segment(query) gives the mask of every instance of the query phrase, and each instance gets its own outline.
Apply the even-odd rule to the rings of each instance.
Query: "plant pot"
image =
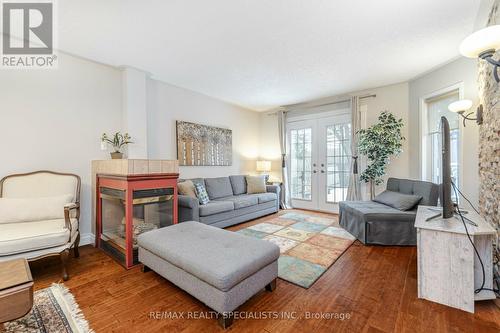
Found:
[[[372,180],[371,179],[369,183],[370,193],[370,200],[373,200],[375,196],[375,182]]]
[[[119,152],[113,152],[111,153],[110,154],[112,159],[122,159],[123,157],[123,153]]]

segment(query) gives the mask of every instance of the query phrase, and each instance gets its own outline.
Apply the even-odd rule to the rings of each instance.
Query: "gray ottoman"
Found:
[[[246,236],[193,221],[189,221],[144,233],[138,237],[139,253],[139,261],[144,264],[145,269],[149,268],[187,292],[204,303],[209,307],[219,313],[219,322],[225,329],[233,322],[231,312],[262,289],[274,290],[278,273],[278,258],[280,254],[279,247],[270,242]]]

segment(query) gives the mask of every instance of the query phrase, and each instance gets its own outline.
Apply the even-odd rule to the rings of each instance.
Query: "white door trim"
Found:
[[[311,200],[290,197],[291,207],[329,212],[338,212],[338,202],[328,202],[327,175],[328,175],[327,154],[327,135],[326,130],[328,126],[340,123],[350,122],[350,113],[346,113],[345,110],[340,111],[321,113],[319,118],[317,113],[315,118],[310,115],[293,118],[287,121],[287,140],[288,162],[288,179],[292,184],[292,176],[291,131],[296,129],[311,128]]]

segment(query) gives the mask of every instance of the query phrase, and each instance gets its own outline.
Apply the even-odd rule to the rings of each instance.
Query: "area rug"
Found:
[[[34,292],[34,304],[32,310],[25,316],[19,319],[3,324],[5,331],[0,330],[2,332],[47,333],[51,332],[64,333],[89,333],[94,332],[90,328],[73,296],[67,288],[61,284],[53,284],[53,286]]]
[[[279,269],[278,276],[282,279],[291,282],[304,288],[310,288],[319,278],[344,252],[354,242],[355,238],[339,226],[337,217],[322,217],[310,215],[306,213],[286,212],[280,216],[238,231],[245,235],[262,239],[272,242],[279,246],[281,254],[278,261]]]

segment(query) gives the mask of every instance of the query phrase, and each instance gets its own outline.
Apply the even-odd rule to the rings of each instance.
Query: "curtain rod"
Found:
[[[352,99],[343,99],[345,100],[340,100],[338,101],[321,104],[316,105],[312,105],[309,107],[317,107],[331,105],[343,103],[348,102]],[[376,97],[376,94],[372,94],[370,95],[360,96],[359,99],[372,98]]]
[[[327,103],[321,104],[311,105],[307,107],[313,108],[311,107],[320,107],[322,106],[333,105],[348,102],[351,100],[349,99],[343,99],[345,100],[341,100]],[[374,98],[378,95],[375,94],[370,94],[368,95],[360,96],[359,99]],[[269,113],[269,115],[272,115],[278,113],[276,112],[278,111]],[[298,105],[300,104],[295,104]],[[284,111],[287,112],[289,111]]]

